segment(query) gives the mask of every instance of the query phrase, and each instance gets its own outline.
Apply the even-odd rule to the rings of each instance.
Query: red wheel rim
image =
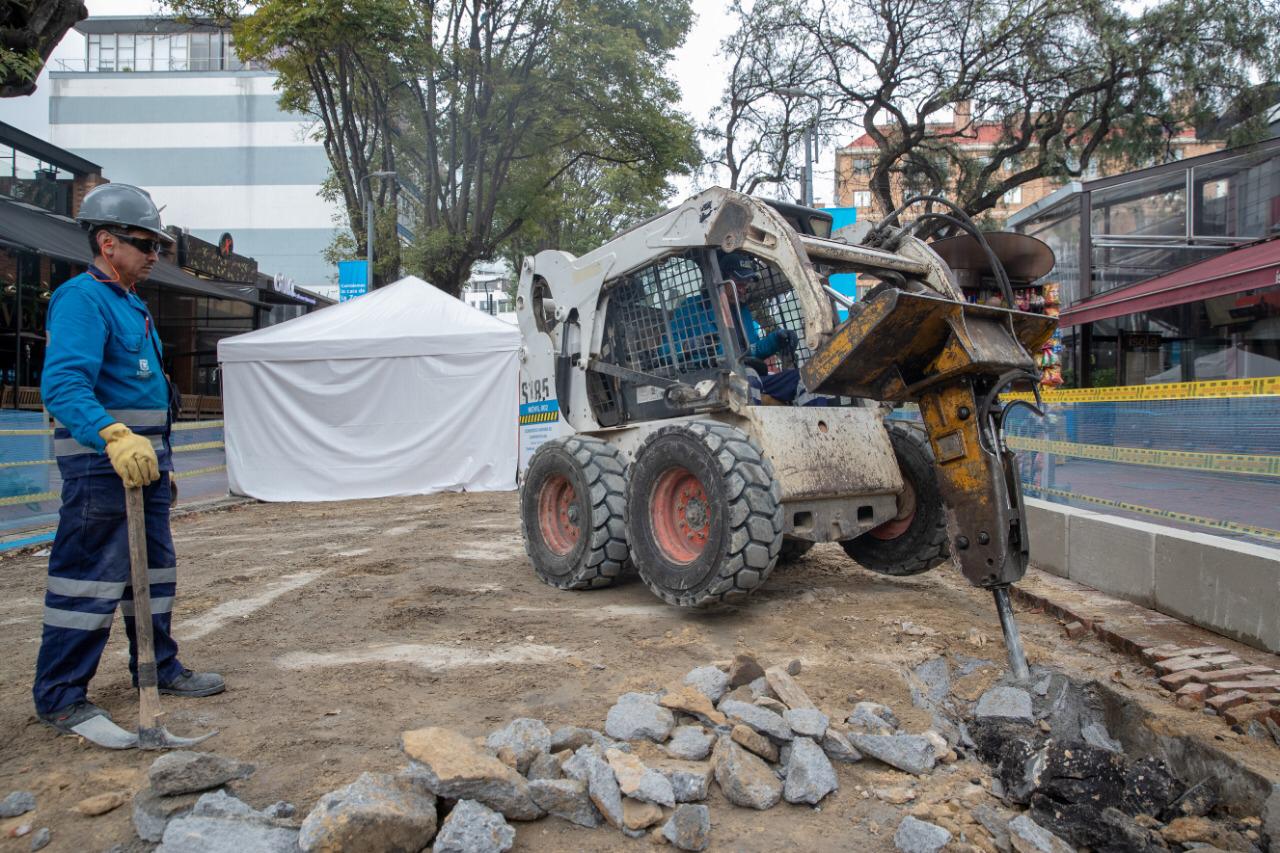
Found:
[[[687,564],[697,559],[705,548],[711,528],[710,506],[703,484],[686,468],[677,467],[664,472],[655,484],[650,506],[652,528],[657,546],[665,558],[674,563]]]
[[[916,494],[913,486],[910,481],[904,478],[904,489],[899,499],[899,513],[895,518],[869,531],[867,535],[880,540],[891,540],[903,535],[910,527],[916,515]]]
[[[557,556],[567,555],[577,543],[580,535],[578,508],[575,502],[576,492],[567,478],[561,475],[555,475],[544,482],[539,493],[538,502],[539,525],[544,543]]]

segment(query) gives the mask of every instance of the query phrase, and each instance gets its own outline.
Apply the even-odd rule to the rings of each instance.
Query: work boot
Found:
[[[168,684],[159,686],[159,692],[163,694],[189,698],[205,697],[221,693],[225,690],[225,682],[222,676],[216,673],[206,672],[197,673],[187,669],[183,669],[180,675]]]
[[[37,714],[40,720],[60,732],[67,734],[75,734],[73,728],[78,725],[97,716],[103,716],[110,720],[109,714],[105,711],[92,703],[85,700],[81,700],[57,711]]]

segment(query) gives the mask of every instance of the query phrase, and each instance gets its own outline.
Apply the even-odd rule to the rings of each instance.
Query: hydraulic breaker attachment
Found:
[[[805,387],[816,393],[918,403],[935,455],[939,487],[948,512],[948,530],[955,555],[966,578],[974,585],[993,589],[1015,677],[1026,677],[1027,667],[1008,597],[1008,586],[1024,576],[1028,560],[1026,521],[1014,455],[1004,444],[1001,432],[1008,408],[999,404],[999,393],[1015,380],[1034,380],[1034,362],[1029,352],[1043,344],[1053,332],[1054,318],[958,302],[937,295],[886,288],[875,293],[816,351],[804,369]]]

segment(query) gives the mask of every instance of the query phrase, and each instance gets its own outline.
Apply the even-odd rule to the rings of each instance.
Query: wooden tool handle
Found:
[[[126,488],[126,509],[133,595],[140,712],[140,732],[157,728],[162,714],[158,686],[158,677],[155,657],[149,579],[149,565],[143,493],[142,487]]]

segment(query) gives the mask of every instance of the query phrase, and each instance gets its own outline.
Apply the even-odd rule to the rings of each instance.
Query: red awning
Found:
[[[1254,243],[1225,252],[1221,255],[1177,269],[1161,276],[1085,300],[1062,312],[1059,325],[1066,327],[1280,284],[1280,237]]]

